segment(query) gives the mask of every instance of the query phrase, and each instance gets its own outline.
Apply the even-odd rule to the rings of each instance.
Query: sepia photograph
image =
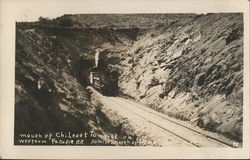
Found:
[[[12,19],[10,28],[12,32],[6,32],[3,28],[0,33],[10,33],[12,50],[1,55],[1,67],[10,60],[12,81],[4,81],[3,77],[8,76],[1,68],[1,110],[7,114],[1,114],[1,120],[8,119],[1,127],[7,131],[1,132],[2,145],[6,143],[12,147],[6,147],[2,152],[18,150],[17,156],[24,150],[28,151],[41,149],[46,151],[45,157],[49,158],[48,149],[56,157],[63,146],[72,151],[61,153],[68,158],[73,154],[78,158],[80,153],[87,153],[87,149],[94,152],[103,149],[103,151],[94,153],[92,158],[98,157],[102,158],[116,152],[122,152],[125,156],[115,156],[122,158],[134,155],[141,157],[152,158],[154,150],[158,150],[164,158],[174,158],[169,152],[177,154],[180,159],[180,150],[187,149],[186,154],[192,150],[192,154],[196,154],[203,158],[223,154],[219,150],[224,151],[226,157],[231,157],[225,153],[249,150],[249,99],[249,57],[245,51],[249,51],[249,22],[245,19],[250,16],[242,9],[200,10],[190,9],[186,11],[166,9],[160,6],[163,2],[157,4],[159,11],[155,8],[151,10],[148,2],[144,4],[140,0],[135,3],[128,1],[124,2],[124,7],[120,6],[120,12],[112,8],[107,9],[110,4],[120,4],[112,1],[102,2],[81,1],[78,9],[66,9],[78,4],[60,1],[33,3],[26,2],[24,6],[14,0],[9,4],[23,10]],[[138,4],[143,4],[146,9],[141,11],[133,10],[121,10],[128,4]],[[214,155],[206,151],[211,149],[219,151]],[[1,51],[8,51],[7,46],[1,45]],[[13,100],[8,101],[3,98],[8,96]],[[168,2],[170,8],[176,3]],[[139,155],[147,152],[148,157]],[[227,7],[232,6],[233,2],[228,3]],[[6,18],[9,14],[1,14]],[[204,149],[196,153],[196,149]],[[61,10],[60,3],[65,7]],[[224,6],[218,1],[218,6]],[[12,109],[6,112],[7,107]],[[51,9],[44,10],[46,6]],[[199,5],[194,3],[194,8]],[[11,138],[4,137],[8,134]],[[137,155],[135,150],[140,150]],[[128,149],[127,155],[124,151]]]
[[[169,14],[74,14],[53,18],[39,17],[38,21],[32,22],[16,22],[15,105],[15,145],[114,145],[137,146],[171,146],[208,147],[241,147],[242,138],[243,110],[243,13]]]

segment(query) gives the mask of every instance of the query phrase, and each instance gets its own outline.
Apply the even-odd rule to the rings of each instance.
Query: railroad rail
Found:
[[[200,138],[201,136],[200,140],[192,139],[192,137],[187,138],[187,136],[182,136],[186,133],[180,134],[178,133],[161,124],[154,122],[154,120],[150,120],[146,117],[133,110],[132,110],[125,105],[121,103],[119,99],[115,98],[112,98],[112,102],[113,101],[118,105],[122,107],[127,109],[130,112],[136,115],[154,125],[159,127],[165,131],[179,138],[180,139],[189,143],[193,146],[198,147],[206,147],[206,145],[202,144],[202,140],[206,141],[210,141],[211,144],[214,143],[214,146],[226,147],[230,147],[237,148],[237,146],[233,145],[236,143],[230,143],[223,141],[219,139],[203,133],[194,129],[177,122],[170,119],[164,116],[159,114],[160,113],[154,113],[158,111],[153,111],[152,109],[143,107],[141,105],[134,103],[129,100],[121,98],[119,98],[123,101],[127,101],[125,102],[128,103],[134,106],[140,110],[137,111],[142,110],[148,112],[148,113],[157,117],[163,120],[163,121],[167,121],[173,124],[179,126],[177,127],[185,128],[186,131],[191,132],[194,134],[198,135]]]

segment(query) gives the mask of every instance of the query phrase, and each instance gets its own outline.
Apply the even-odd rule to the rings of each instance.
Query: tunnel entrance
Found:
[[[118,82],[119,75],[118,72],[109,70],[108,68],[98,67],[94,67],[90,69],[89,80],[89,84],[95,88],[97,90],[104,95],[109,96],[115,96],[117,95],[119,91]]]
[[[109,96],[115,96],[118,94],[119,90],[118,82],[119,76],[119,72],[111,68],[110,67],[109,61],[107,55],[106,57],[106,52],[102,52],[97,49],[94,51],[96,52],[94,57],[90,58],[87,59],[86,57],[79,59],[79,60],[76,64],[75,70],[76,68],[77,77],[80,82],[84,87],[91,86],[92,86],[98,91],[104,95]]]

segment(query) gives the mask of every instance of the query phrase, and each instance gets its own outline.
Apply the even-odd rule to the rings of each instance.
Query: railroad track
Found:
[[[170,119],[160,113],[149,108],[144,107],[138,104],[126,99],[114,97],[108,97],[108,98],[121,107],[125,108],[127,110],[133,114],[134,114],[154,125],[173,135],[195,147],[230,147],[237,148],[234,143],[229,143],[201,132]],[[130,104],[130,106],[133,106],[133,109],[128,107],[129,106],[125,104]],[[142,112],[145,114],[140,114],[140,112]],[[147,112],[148,114],[145,113]]]
[[[152,121],[151,121],[137,113],[131,110],[126,107],[125,107],[127,110],[136,115],[140,117],[150,123],[157,126],[158,127],[159,127],[165,131],[166,131],[175,136],[179,138],[184,141],[188,142],[189,143],[193,146],[197,147],[201,147],[199,145],[194,143],[189,140],[188,140],[181,136],[171,131],[170,130],[163,127]],[[116,104],[117,104],[123,107],[124,107],[124,105],[120,105],[119,103],[116,102]]]

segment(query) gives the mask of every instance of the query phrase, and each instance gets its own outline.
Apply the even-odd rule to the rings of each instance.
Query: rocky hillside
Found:
[[[122,92],[134,98],[138,101],[166,114],[183,120],[187,120],[203,128],[225,134],[240,140],[242,136],[243,98],[243,14],[207,14],[198,16],[191,20],[173,23],[166,27],[158,27],[139,37],[132,47],[126,52],[122,54],[122,59],[120,66],[122,70],[120,78],[120,87]]]
[[[103,134],[116,131],[120,134],[127,134],[117,129],[117,124],[112,122],[91,103],[85,89],[88,84],[89,69],[94,66],[95,49],[100,49],[100,64],[106,72],[114,70],[120,73],[118,78],[120,95],[129,97],[159,111],[182,120],[188,121],[205,129],[218,132],[240,141],[242,140],[243,94],[243,15],[236,13],[221,14],[200,15],[192,14],[183,14],[101,15],[67,15],[51,20],[41,17],[38,22],[27,23],[23,22],[16,23],[16,73],[15,92],[16,96],[15,115],[15,133],[38,131],[45,132],[54,132],[60,130],[68,130],[77,131],[81,130],[94,131]]]
[[[125,42],[133,41],[133,30],[116,30],[116,31],[105,29],[81,29],[73,27],[56,26],[52,26],[39,22],[41,24],[33,23],[16,23],[16,47],[15,88],[15,144],[19,144],[18,137],[19,134],[45,133],[66,132],[70,131],[72,133],[93,132],[99,135],[115,134],[122,135],[127,135],[119,129],[119,125],[111,121],[97,108],[92,106],[85,89],[87,85],[89,73],[88,69],[94,66],[94,50],[102,45],[108,48],[118,47],[123,48]],[[86,138],[84,144],[92,145],[91,141],[94,138]],[[122,38],[127,40],[121,43]]]

